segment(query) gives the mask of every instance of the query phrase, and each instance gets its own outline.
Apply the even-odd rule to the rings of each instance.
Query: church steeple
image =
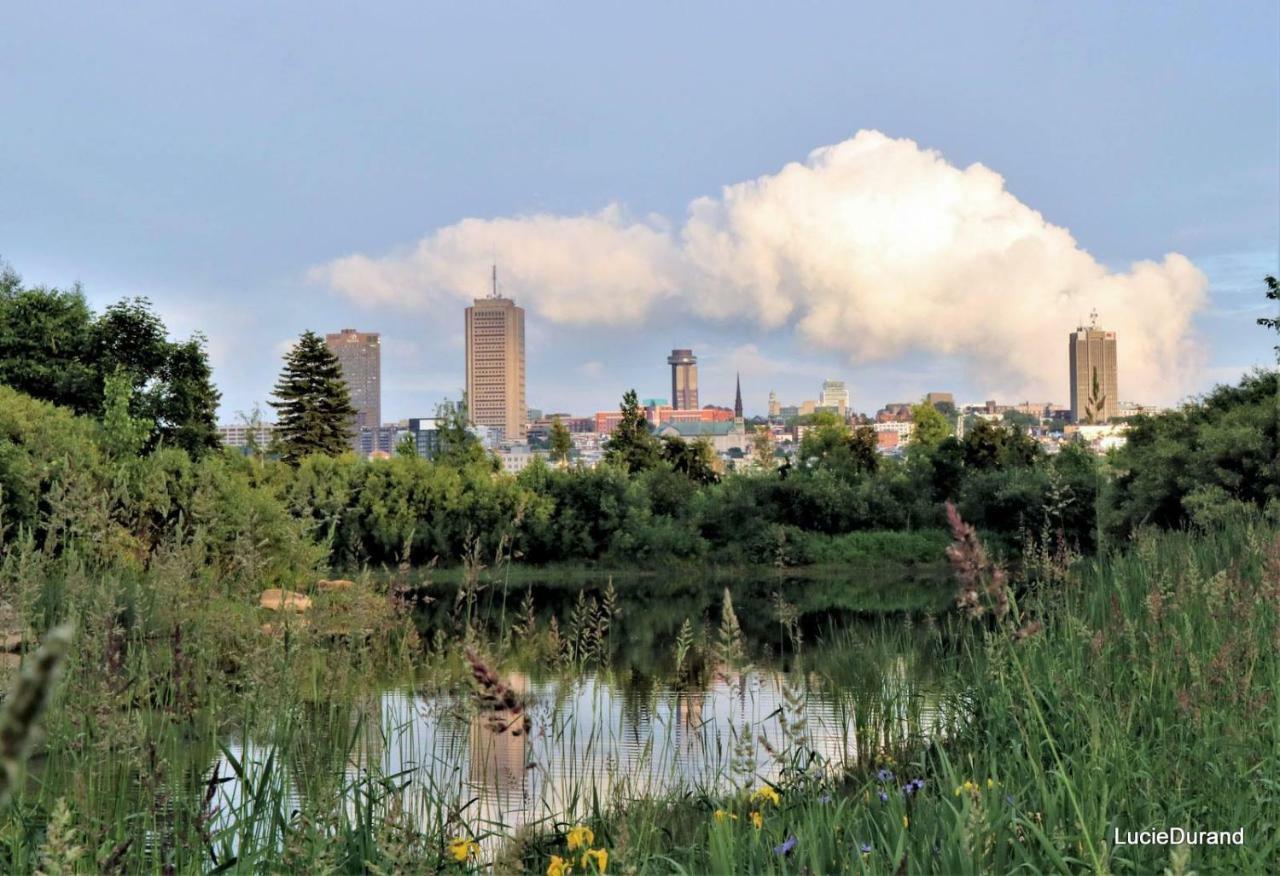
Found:
[[[740,373],[736,373],[736,390],[734,410],[734,414],[735,418],[743,418],[743,406],[741,392]]]

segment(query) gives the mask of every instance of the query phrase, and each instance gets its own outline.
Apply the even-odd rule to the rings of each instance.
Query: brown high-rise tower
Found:
[[[354,426],[353,446],[359,447],[359,433],[361,429],[376,429],[381,425],[380,382],[380,334],[376,332],[361,332],[354,329],[344,328],[338,333],[325,334],[326,345],[339,361],[344,381],[347,385],[352,405],[356,412]]]
[[[1097,329],[1095,312],[1088,327],[1081,326],[1070,334],[1069,356],[1071,420],[1076,423],[1106,423],[1118,413],[1118,391],[1116,333]]]
[[[470,421],[477,425],[493,427],[500,430],[503,439],[522,440],[526,431],[524,310],[511,300],[498,295],[495,267],[492,296],[476,300],[465,312],[466,360],[466,390]]]
[[[673,349],[667,360],[672,369],[671,384],[671,404],[675,410],[697,410],[698,406],[697,360],[691,349]]]

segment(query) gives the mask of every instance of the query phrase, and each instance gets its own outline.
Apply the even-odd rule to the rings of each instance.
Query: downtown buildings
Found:
[[[361,435],[364,430],[377,430],[381,425],[381,355],[380,332],[362,332],[349,328],[345,328],[336,333],[325,334],[325,344],[338,360],[356,414],[352,429],[352,445],[355,450],[361,450]]]
[[[1097,313],[1093,312],[1089,327],[1081,326],[1070,334],[1069,350],[1070,418],[1073,423],[1105,423],[1117,416],[1119,409],[1116,340],[1115,333],[1099,329],[1096,324]]]
[[[466,395],[470,421],[475,425],[494,428],[503,440],[516,441],[524,439],[527,421],[525,359],[525,311],[510,299],[498,295],[495,267],[493,291],[489,297],[475,300],[465,311]]]
[[[671,404],[677,410],[698,410],[698,390],[697,359],[691,349],[673,349],[667,361],[671,369]]]

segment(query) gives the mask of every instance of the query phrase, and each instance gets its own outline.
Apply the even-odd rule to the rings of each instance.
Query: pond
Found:
[[[950,599],[950,586],[932,569],[888,581],[809,572],[687,576],[534,579],[481,586],[442,583],[429,588],[418,620],[426,643],[435,629],[481,615],[498,619],[502,645],[476,643],[477,654],[506,649],[494,672],[509,696],[504,707],[485,706],[472,682],[454,676],[389,685],[343,701],[316,704],[294,726],[283,745],[249,735],[233,736],[206,771],[218,770],[213,827],[231,832],[250,799],[240,773],[259,789],[268,763],[273,786],[299,811],[317,794],[330,794],[348,808],[358,805],[357,787],[381,787],[380,802],[398,823],[456,833],[464,823],[492,851],[501,838],[525,827],[568,823],[593,810],[640,798],[721,793],[776,780],[786,768],[837,772],[888,747],[944,736],[955,715],[954,683],[928,614]]]

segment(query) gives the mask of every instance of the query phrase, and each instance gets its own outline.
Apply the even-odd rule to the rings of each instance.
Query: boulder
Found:
[[[355,585],[353,581],[345,579],[323,579],[318,581],[316,587],[319,592],[335,592],[344,591],[352,589]]]
[[[305,612],[311,607],[311,599],[305,595],[292,591],[272,588],[263,591],[259,600],[260,607],[273,611],[282,611]]]

